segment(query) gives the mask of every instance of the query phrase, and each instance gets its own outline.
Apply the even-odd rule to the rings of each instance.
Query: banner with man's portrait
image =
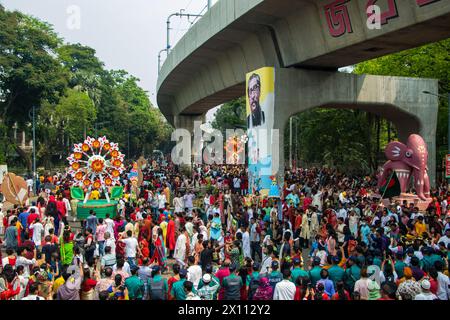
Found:
[[[275,69],[272,67],[265,67],[246,74],[246,98],[248,147],[249,191],[253,193],[257,191],[261,194],[268,195],[270,189],[274,182],[271,178],[273,174],[273,148],[278,148],[278,141],[274,141],[275,135],[273,134],[274,120],[275,76]]]

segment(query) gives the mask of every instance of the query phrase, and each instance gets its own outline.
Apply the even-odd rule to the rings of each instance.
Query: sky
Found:
[[[151,101],[156,107],[156,88],[158,68],[158,52],[166,46],[166,20],[169,15],[184,9],[186,13],[199,14],[207,4],[207,0],[0,0],[1,4],[9,10],[17,10],[32,15],[53,25],[56,32],[69,43],[79,43],[92,47],[97,51],[97,55],[105,64],[108,69],[123,69],[141,80],[140,86],[148,92]],[[171,47],[175,44],[189,28],[190,24],[186,18],[173,17],[171,20],[173,28],[171,32]],[[212,119],[213,110],[207,116],[208,121]],[[212,0],[213,5],[218,0]]]

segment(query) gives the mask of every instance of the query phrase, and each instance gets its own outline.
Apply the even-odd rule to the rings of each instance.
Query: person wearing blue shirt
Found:
[[[332,297],[335,293],[335,291],[333,281],[332,282],[329,278],[328,280],[328,274],[329,276],[328,270],[324,269],[323,268],[320,272],[321,279],[317,282],[317,284],[322,283],[324,286],[325,293],[330,297]]]
[[[21,238],[23,239],[25,236],[26,231],[28,227],[27,221],[28,217],[30,214],[30,212],[26,211],[24,211],[20,213],[18,217],[19,221],[21,224],[23,228],[21,232]]]
[[[367,245],[371,244],[369,242],[369,236],[371,232],[370,226],[364,221],[361,223],[361,227],[360,231],[361,235],[361,240],[367,244]]]

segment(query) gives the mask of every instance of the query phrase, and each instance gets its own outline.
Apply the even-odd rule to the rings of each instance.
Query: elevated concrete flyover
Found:
[[[201,120],[209,109],[228,101],[245,95],[245,77],[247,73],[266,66],[275,68],[275,129],[283,130],[289,116],[302,111],[316,107],[356,108],[379,115],[393,122],[397,127],[401,141],[405,141],[410,133],[420,133],[427,143],[429,152],[429,173],[431,185],[435,184],[435,140],[437,117],[438,99],[424,96],[421,91],[438,92],[437,80],[347,75],[337,72],[338,68],[440,40],[450,38],[450,0],[219,0],[185,35],[172,50],[160,71],[157,87],[157,104],[167,119],[174,127],[192,129],[194,120]],[[381,28],[374,29],[367,27],[368,15],[366,9],[371,5],[378,5],[381,11]],[[280,161],[280,170],[285,162]],[[281,135],[280,150],[283,144]],[[280,151],[281,160],[284,154]]]
[[[171,124],[187,126],[191,120],[200,118],[210,109],[220,104],[245,94],[245,74],[266,65],[282,68],[300,68],[331,71],[341,67],[450,37],[450,0],[219,0],[185,35],[172,50],[161,69],[157,86],[157,100],[159,108]],[[381,29],[369,29],[366,24],[368,18],[365,7],[372,4],[378,5],[382,13]]]

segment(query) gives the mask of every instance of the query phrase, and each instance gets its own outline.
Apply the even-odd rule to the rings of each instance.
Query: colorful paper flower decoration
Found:
[[[89,137],[82,143],[75,144],[71,156],[66,159],[70,162],[68,172],[72,177],[74,181],[73,185],[87,188],[92,186],[95,189],[101,189],[107,186],[111,186],[120,185],[120,175],[125,169],[123,164],[124,156],[118,149],[118,144],[108,141],[106,137],[101,137],[97,139]]]

